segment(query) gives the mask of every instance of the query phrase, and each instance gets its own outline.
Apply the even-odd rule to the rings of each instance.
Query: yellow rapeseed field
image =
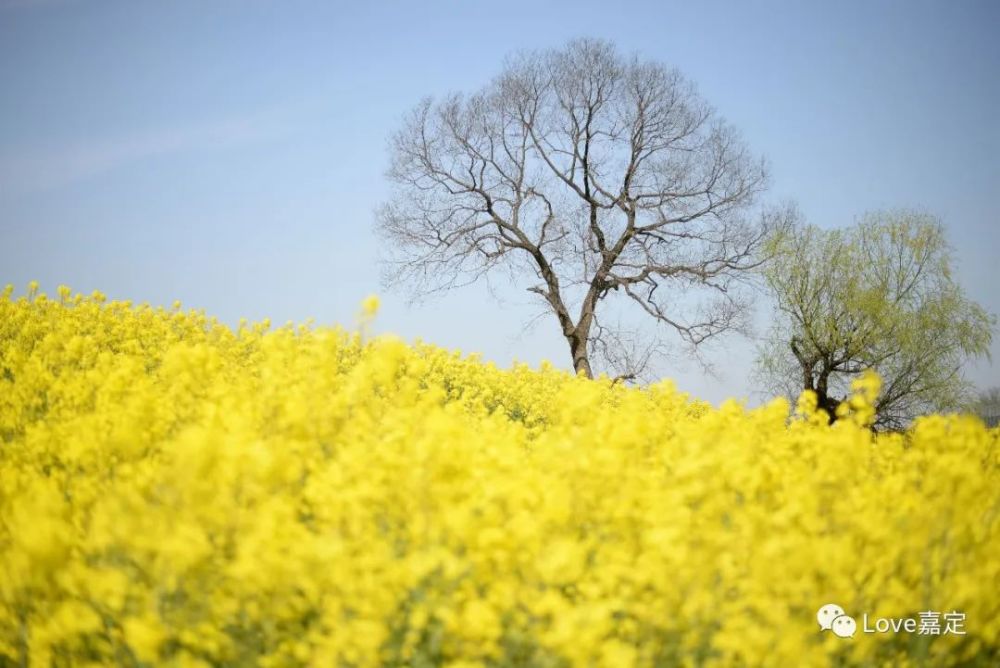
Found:
[[[677,391],[668,380],[641,389],[578,378],[548,366],[507,370],[431,346],[333,328],[244,324],[235,331],[204,314],[73,295],[67,287],[47,298],[33,285],[25,297],[8,288],[0,298],[0,666],[688,666],[1000,665],[1000,452],[997,433],[970,416],[928,416],[906,433],[875,436],[866,427],[879,380],[867,377],[830,428],[804,395],[795,408],[780,399],[751,411],[732,401],[716,409]],[[858,624],[853,638],[819,629],[817,609],[834,603]],[[878,623],[907,618],[919,621],[922,631],[867,632]],[[366,318],[378,307],[373,298],[365,303]]]

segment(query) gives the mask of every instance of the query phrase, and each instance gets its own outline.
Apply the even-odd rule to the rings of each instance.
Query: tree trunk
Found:
[[[830,397],[825,390],[822,392],[816,390],[817,398],[817,406],[828,414],[828,424],[832,424],[837,420],[836,409],[840,402],[835,399]]]
[[[828,416],[828,424],[833,424],[837,419],[836,410],[840,402],[828,395],[828,384],[829,372],[825,366],[821,366],[818,375],[816,371],[816,365],[819,361],[822,365],[824,361],[808,357],[801,350],[795,337],[790,340],[790,348],[800,364],[803,376],[803,389],[815,392],[817,399],[817,408],[825,411]]]
[[[824,360],[824,365],[821,369],[816,384],[817,403],[819,408],[827,412],[829,419],[829,424],[833,424],[837,420],[836,409],[840,402],[828,395],[828,382],[830,373],[829,369]]]
[[[567,338],[572,357],[574,369],[576,373],[583,371],[586,377],[592,379],[593,375],[589,359],[587,348],[587,337],[574,332],[575,333]]]

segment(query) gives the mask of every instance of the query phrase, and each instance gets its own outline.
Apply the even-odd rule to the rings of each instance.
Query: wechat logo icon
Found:
[[[845,614],[844,609],[835,604],[826,604],[819,609],[817,613],[817,620],[822,631],[828,630],[839,637],[844,638],[853,637],[856,631],[857,624],[855,619]]]

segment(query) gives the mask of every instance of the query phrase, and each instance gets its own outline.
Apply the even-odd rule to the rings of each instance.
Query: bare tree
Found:
[[[996,386],[980,391],[975,400],[971,408],[973,413],[977,415],[990,427],[996,427],[1000,426],[1000,387]]]
[[[419,295],[476,281],[497,268],[534,279],[527,287],[556,318],[577,371],[593,377],[591,356],[598,356],[624,378],[636,377],[657,349],[657,340],[597,321],[598,306],[614,297],[674,331],[691,348],[747,322],[747,279],[762,260],[760,251],[770,231],[790,214],[786,211],[765,211],[756,206],[767,181],[765,164],[751,155],[737,132],[717,116],[682,75],[659,64],[621,57],[611,43],[583,38],[555,51],[521,54],[509,60],[499,76],[473,96],[455,94],[437,102],[427,98],[414,109],[391,142],[393,196],[378,212],[379,229],[389,242],[388,283],[406,283]]]

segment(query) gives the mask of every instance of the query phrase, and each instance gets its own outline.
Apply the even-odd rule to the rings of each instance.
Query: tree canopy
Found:
[[[876,428],[898,429],[918,414],[933,411],[956,410],[968,404],[972,388],[962,374],[963,363],[970,357],[987,357],[996,318],[968,298],[953,276],[953,260],[940,220],[921,212],[899,210],[867,214],[852,228],[825,230],[806,225],[787,229],[770,241],[775,256],[764,272],[775,302],[775,320],[758,357],[758,369],[771,390],[794,396],[805,389],[816,392],[819,406],[836,419],[836,410],[852,378],[870,368],[883,378],[883,389],[876,403]]]

